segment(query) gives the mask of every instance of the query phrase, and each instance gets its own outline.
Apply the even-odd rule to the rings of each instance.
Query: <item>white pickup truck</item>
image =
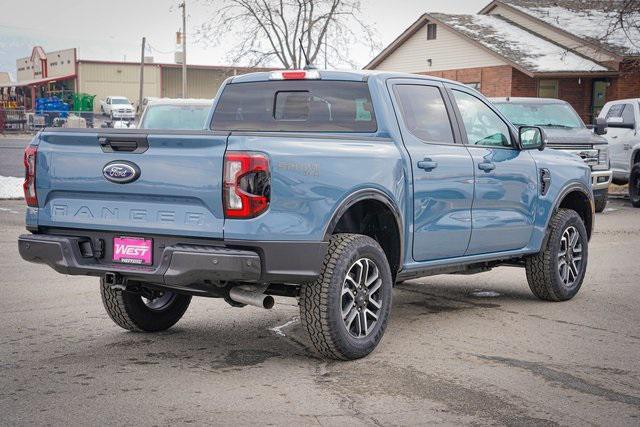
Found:
[[[633,206],[640,207],[640,98],[608,101],[601,111],[599,117],[606,119],[608,131],[605,136],[609,143],[611,167],[613,174],[613,183],[620,185],[629,184],[629,195]]]
[[[108,96],[105,100],[101,100],[101,112],[105,115],[109,116],[111,120],[135,120],[135,109],[130,101],[126,97],[120,96]]]

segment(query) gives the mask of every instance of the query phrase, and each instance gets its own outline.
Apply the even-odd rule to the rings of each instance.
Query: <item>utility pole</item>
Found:
[[[146,37],[143,37],[142,40],[141,52],[140,71],[140,80],[139,95],[138,110],[141,115],[142,113],[142,105],[144,93],[143,89],[144,85],[144,77],[145,55]]]
[[[186,41],[186,0],[183,0],[179,7],[182,9],[182,33],[181,37],[182,41],[182,98],[187,98],[187,71]]]

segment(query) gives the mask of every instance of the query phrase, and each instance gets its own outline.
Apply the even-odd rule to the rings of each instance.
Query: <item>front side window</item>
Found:
[[[396,85],[395,90],[400,107],[403,121],[408,131],[416,137],[426,142],[447,143],[453,143],[454,139],[450,121],[442,95],[439,89],[434,86],[408,85]]]
[[[460,91],[453,90],[454,97],[462,118],[468,140],[468,144],[472,145],[492,147],[511,147],[512,145],[508,126],[504,123],[500,117],[483,102],[476,97]]]
[[[377,126],[369,89],[366,83],[349,81],[294,80],[290,81],[276,81],[227,84],[216,107],[212,121],[212,129],[223,131],[280,131],[309,132],[376,132]]]
[[[548,104],[528,103],[506,102],[508,103],[496,103],[497,108],[516,126],[540,126],[570,128],[583,128],[584,124],[573,108],[569,104],[559,103]]]
[[[618,119],[617,121],[632,123],[634,120],[634,110],[632,104],[613,104],[607,113],[606,118],[607,120],[612,119]]]

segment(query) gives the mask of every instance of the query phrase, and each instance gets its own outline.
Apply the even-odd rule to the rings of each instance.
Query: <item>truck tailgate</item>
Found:
[[[119,231],[138,234],[186,235],[196,237],[222,238],[224,217],[222,207],[222,172],[227,136],[194,132],[176,133],[141,131],[116,132],[46,131],[41,133],[38,147],[36,184],[39,205],[38,226]],[[138,178],[126,184],[110,181],[103,170],[111,162],[124,162],[140,172]]]

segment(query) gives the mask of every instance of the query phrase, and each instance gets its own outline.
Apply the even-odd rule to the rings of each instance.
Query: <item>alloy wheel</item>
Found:
[[[370,258],[360,258],[352,264],[344,280],[341,295],[342,318],[344,325],[351,336],[358,338],[366,338],[375,327],[381,312],[383,303],[381,291],[382,287],[382,279],[377,265]]]
[[[563,233],[560,244],[560,250],[558,253],[558,272],[561,280],[565,287],[571,288],[576,282],[580,274],[583,260],[582,253],[582,241],[578,230],[573,226],[568,226]]]

